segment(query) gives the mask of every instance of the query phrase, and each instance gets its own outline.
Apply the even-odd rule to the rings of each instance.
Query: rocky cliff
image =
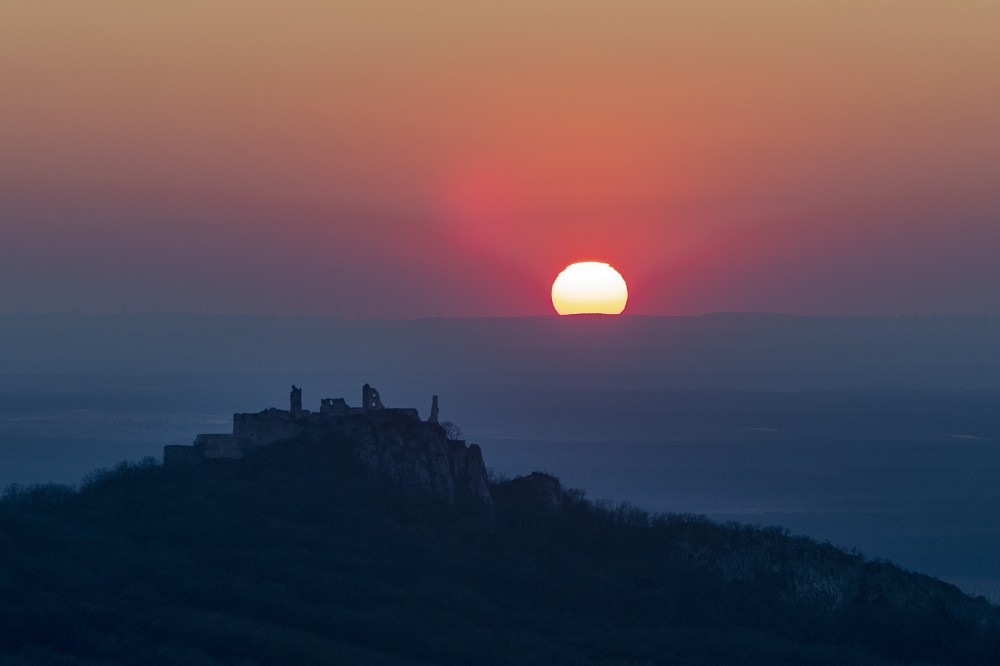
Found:
[[[530,474],[499,482],[492,486],[492,492],[498,504],[510,509],[537,512],[557,512],[563,508],[565,499],[565,493],[558,479],[551,475],[540,472],[534,472]]]
[[[349,416],[317,431],[314,436],[321,441],[325,438],[339,442],[341,446],[347,446],[353,459],[376,479],[393,488],[404,490],[410,489],[424,494],[453,501],[475,501],[488,504],[492,501],[487,475],[480,447],[474,444],[468,446],[464,441],[449,439],[439,424],[415,420],[399,412],[384,410],[356,416]]]

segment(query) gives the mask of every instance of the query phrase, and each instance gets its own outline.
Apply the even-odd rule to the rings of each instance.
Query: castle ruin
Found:
[[[418,411],[414,408],[387,408],[383,405],[378,390],[366,383],[362,388],[362,407],[350,407],[344,398],[325,398],[320,401],[320,410],[316,412],[302,409],[302,389],[294,384],[291,388],[289,410],[271,408],[255,413],[237,413],[233,415],[233,433],[223,434],[199,434],[192,445],[165,445],[163,460],[166,467],[185,465],[213,459],[241,459],[247,451],[268,446],[280,441],[292,439],[312,429],[332,425],[344,417],[382,412],[387,415],[396,414],[420,421]],[[437,424],[437,396],[433,397],[432,419],[427,422]]]
[[[382,483],[397,489],[407,488],[450,501],[472,501],[487,505],[492,502],[487,473],[480,448],[456,438],[438,422],[438,401],[434,395],[429,421],[421,421],[415,408],[385,408],[377,390],[366,383],[362,389],[362,407],[350,407],[344,398],[323,398],[318,413],[303,409],[301,388],[292,385],[288,410],[272,408],[260,412],[234,414],[232,432],[227,434],[199,434],[192,445],[169,445],[164,447],[164,466],[168,469],[180,469],[222,461],[240,459],[257,450],[290,440],[303,439],[316,443],[342,447],[369,476],[373,483]]]

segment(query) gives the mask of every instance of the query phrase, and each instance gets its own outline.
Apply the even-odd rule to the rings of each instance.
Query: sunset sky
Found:
[[[341,315],[347,317],[502,316],[548,314],[551,281],[571,261],[610,262],[629,283],[629,314],[674,314],[760,310],[810,314],[1000,312],[1000,1],[704,0],[695,1],[471,0],[265,2],[8,0],[0,17],[0,312],[195,312]]]

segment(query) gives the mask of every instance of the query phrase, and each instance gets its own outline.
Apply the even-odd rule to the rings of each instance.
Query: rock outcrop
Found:
[[[488,504],[492,501],[486,470],[480,447],[449,439],[439,425],[414,420],[391,410],[385,410],[362,416],[348,416],[335,426],[336,435],[347,443],[355,460],[377,479],[396,489],[409,490],[457,502],[473,501]]]
[[[565,497],[560,481],[554,476],[540,472],[533,472],[530,474],[494,484],[493,491],[497,502],[502,504],[511,509],[538,512],[555,512],[562,509]]]
[[[437,421],[437,396],[433,400],[432,421],[421,421],[416,410],[411,408],[385,408],[377,390],[366,383],[362,390],[363,407],[350,408],[344,399],[322,399],[320,412],[305,411],[301,405],[301,389],[292,386],[289,410],[271,408],[260,412],[234,414],[232,434],[199,434],[191,446],[167,445],[164,449],[164,465],[169,469],[183,468],[208,462],[240,459],[256,451],[294,440],[306,441],[330,447],[343,447],[356,464],[374,479],[393,489],[408,490],[454,502],[491,503],[491,493],[480,448],[458,439]]]

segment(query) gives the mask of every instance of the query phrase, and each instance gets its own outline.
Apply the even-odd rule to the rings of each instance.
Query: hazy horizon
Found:
[[[650,313],[624,312],[618,315],[585,313],[581,314],[559,315],[555,311],[537,314],[479,315],[466,315],[452,316],[440,314],[423,315],[407,317],[364,317],[333,314],[293,314],[259,311],[233,312],[220,312],[191,310],[163,311],[129,311],[101,310],[85,311],[77,310],[28,311],[0,311],[0,316],[44,317],[49,316],[148,317],[191,316],[196,317],[302,319],[328,319],[346,321],[375,321],[390,322],[450,319],[474,319],[481,320],[500,319],[534,319],[567,317],[584,319],[589,318],[696,318],[719,316],[751,316],[830,319],[845,318],[878,319],[929,318],[995,317],[1000,315],[1000,310],[975,310],[959,312],[904,312],[872,314],[845,312],[823,313],[805,313],[771,310],[720,310],[699,312],[665,313],[658,314]]]

